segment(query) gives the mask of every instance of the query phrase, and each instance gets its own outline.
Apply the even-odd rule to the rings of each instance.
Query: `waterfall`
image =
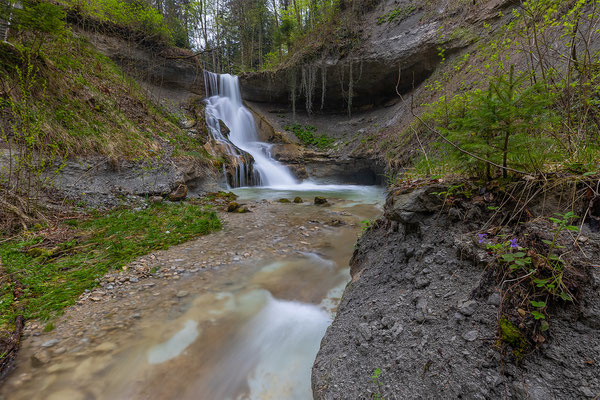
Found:
[[[205,70],[204,75],[207,99],[206,104],[206,120],[211,136],[222,145],[225,150],[235,161],[235,173],[231,183],[232,186],[245,186],[254,185],[269,186],[292,185],[297,184],[296,180],[287,168],[272,158],[270,151],[271,145],[259,141],[253,117],[249,110],[243,106],[238,76],[226,74],[216,74]],[[230,130],[227,138],[223,135],[220,128],[219,120],[223,121]],[[245,159],[244,152],[252,156],[253,160]]]

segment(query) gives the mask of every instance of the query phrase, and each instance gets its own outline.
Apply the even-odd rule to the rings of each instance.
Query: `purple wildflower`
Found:
[[[519,244],[518,243],[517,238],[514,238],[510,240],[510,247],[514,249],[518,249],[519,248]]]
[[[479,233],[478,235],[479,239],[479,242],[480,244],[484,242],[486,237],[487,237],[487,234],[483,233]]]

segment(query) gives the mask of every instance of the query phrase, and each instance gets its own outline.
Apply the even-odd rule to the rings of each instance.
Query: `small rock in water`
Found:
[[[293,202],[297,204],[302,203],[303,203],[303,199],[300,197],[295,197],[293,201]]]
[[[73,400],[84,400],[88,398],[85,394],[80,392],[73,389],[62,389],[58,391],[51,394],[47,398],[47,400],[62,400],[66,399]]]
[[[277,200],[279,203],[291,203],[289,199],[285,198],[281,198]]]
[[[109,342],[105,342],[99,345],[94,348],[94,351],[99,352],[109,352],[117,349],[118,347],[115,343]]]
[[[50,361],[50,356],[47,351],[43,350],[40,351],[31,356],[31,363],[32,367],[37,368],[42,366],[46,364]]]
[[[345,225],[345,224],[346,223],[341,220],[337,219],[333,219],[327,223],[329,225],[335,227]]]
[[[52,346],[56,345],[59,341],[58,339],[51,339],[42,344],[41,347],[46,348],[52,347]]]
[[[314,199],[314,204],[319,205],[323,205],[328,203],[327,199],[323,197],[316,196]]]
[[[181,298],[188,296],[189,293],[187,291],[183,290],[179,291],[176,295],[176,297]]]

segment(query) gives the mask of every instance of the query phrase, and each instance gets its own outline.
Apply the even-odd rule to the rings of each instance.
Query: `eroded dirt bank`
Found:
[[[379,212],[377,207],[344,200],[330,200],[330,206],[317,206],[307,197],[299,204],[270,201],[245,201],[251,212],[243,214],[221,213],[224,230],[172,248],[142,257],[122,271],[116,271],[104,277],[99,288],[87,293],[56,322],[52,332],[44,332],[44,324],[35,322],[27,325],[23,346],[15,369],[0,391],[1,399],[98,399],[233,398],[244,393],[263,392],[249,377],[252,373],[251,356],[237,358],[237,354],[246,351],[239,343],[255,343],[242,335],[252,330],[255,319],[267,310],[276,311],[259,330],[281,323],[276,317],[281,314],[301,319],[284,322],[290,324],[310,325],[316,316],[323,332],[329,321],[329,314],[338,302],[341,291],[334,290],[348,280],[348,263],[361,219],[371,218]],[[310,368],[321,336],[317,336],[313,354],[302,374],[306,376],[306,391],[310,392]],[[264,380],[263,386],[271,386],[276,394],[286,389]],[[302,359],[301,354],[293,353],[281,359]],[[262,358],[259,363],[269,366]]]
[[[481,232],[489,218],[489,203],[483,199],[441,209],[442,200],[436,193],[447,190],[446,186],[430,186],[410,191],[401,191],[388,197],[384,216],[360,239],[352,263],[352,282],[347,286],[335,320],[325,335],[313,369],[312,385],[315,399],[417,398],[522,399],[551,399],[597,398],[600,391],[600,272],[598,268],[599,236],[585,223],[574,248],[567,250],[578,257],[572,264],[577,267],[579,285],[572,290],[576,298],[572,304],[557,303],[548,318],[551,327],[535,340],[520,361],[515,355],[515,350],[499,339],[499,318],[506,313],[524,332],[533,324],[540,324],[518,307],[526,308],[529,299],[507,307],[505,292],[512,283],[498,284],[497,270],[491,269],[488,251],[478,241],[477,232]],[[524,238],[548,235],[553,229],[540,217],[519,225]],[[533,212],[539,211],[539,204],[529,204]]]

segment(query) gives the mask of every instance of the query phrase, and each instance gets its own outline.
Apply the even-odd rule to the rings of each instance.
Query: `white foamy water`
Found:
[[[259,141],[253,117],[249,110],[243,106],[238,77],[227,74],[216,74],[205,71],[205,77],[206,89],[208,98],[206,102],[206,120],[213,138],[223,143],[230,153],[239,160],[241,155],[236,149],[240,149],[251,155],[254,159],[253,169],[258,175],[260,185],[266,186],[275,185],[295,185],[297,182],[287,167],[284,166],[272,158],[270,152],[270,145]],[[238,182],[233,182],[234,186],[246,186],[252,183],[248,178],[247,167],[240,161],[238,174],[239,178]],[[218,119],[223,121],[231,131],[227,138],[221,135]]]

